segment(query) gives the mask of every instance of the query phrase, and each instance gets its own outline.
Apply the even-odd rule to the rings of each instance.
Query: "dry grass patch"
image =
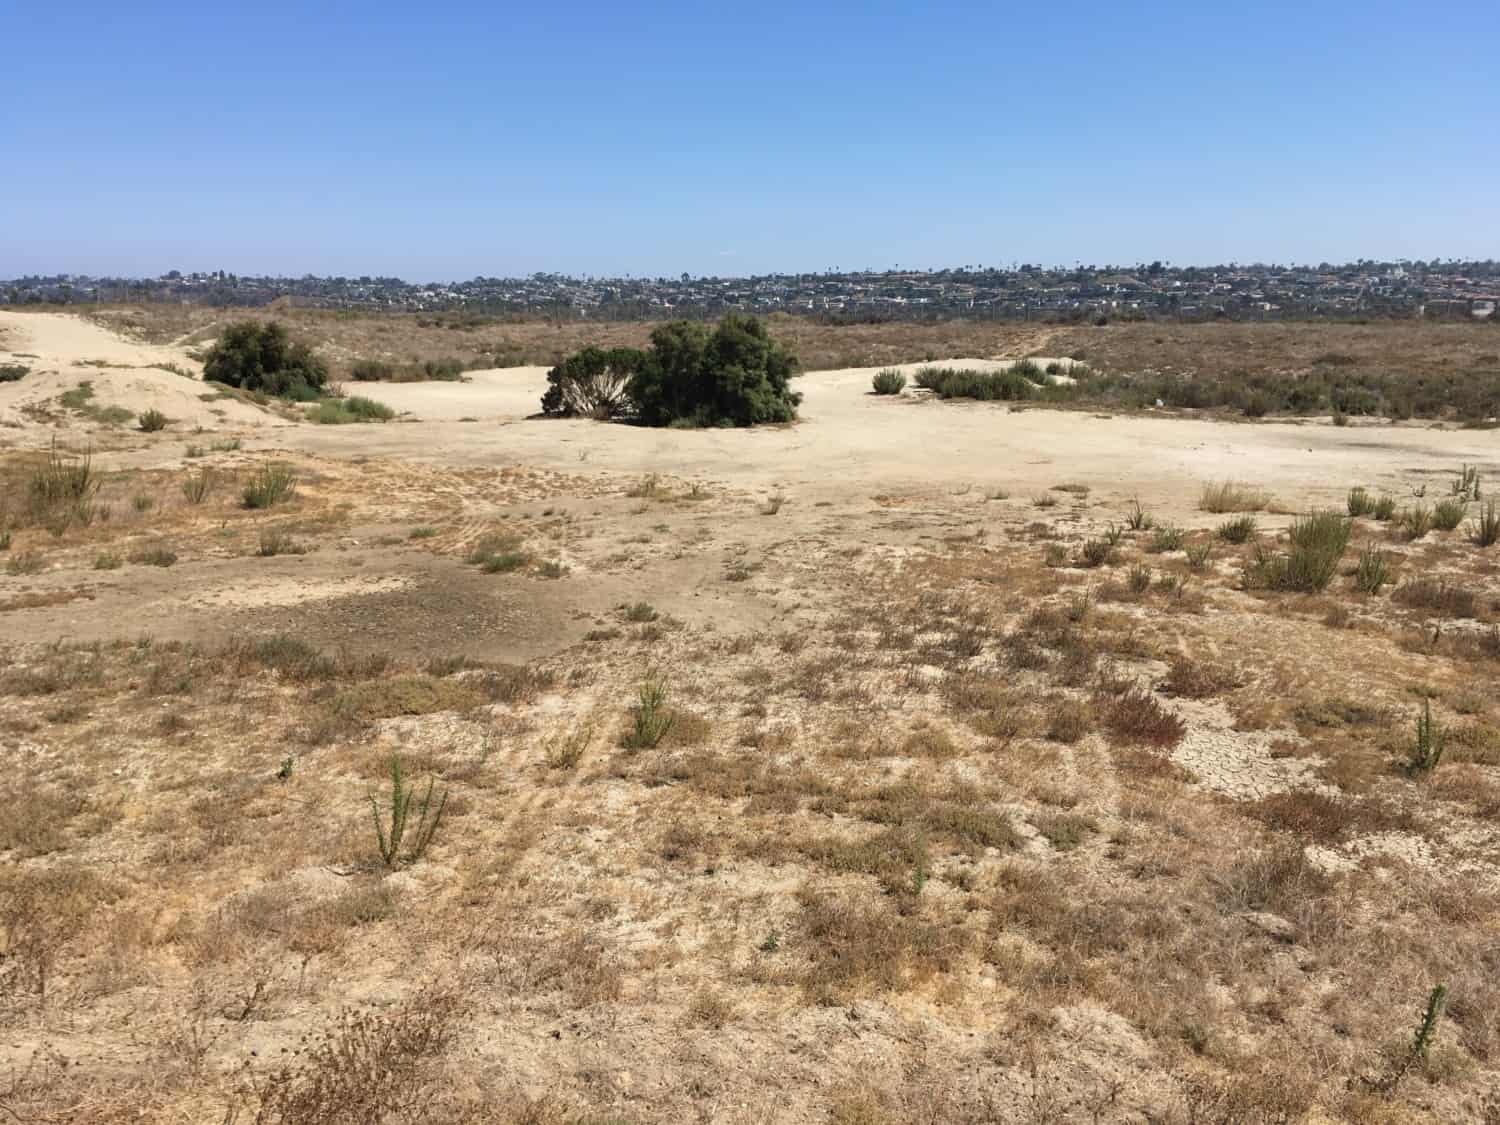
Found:
[[[1271,501],[1269,494],[1259,487],[1232,480],[1206,484],[1201,490],[1198,503],[1199,510],[1216,514],[1262,511],[1268,507]]]
[[[365,721],[448,711],[468,711],[480,706],[486,697],[474,687],[466,683],[443,680],[422,676],[404,676],[391,679],[369,681],[344,690],[334,697],[332,707],[338,713]]]

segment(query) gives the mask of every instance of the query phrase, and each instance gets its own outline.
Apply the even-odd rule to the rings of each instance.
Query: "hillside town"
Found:
[[[602,278],[539,273],[523,278],[477,277],[469,281],[423,284],[390,277],[273,277],[173,270],[157,278],[123,278],[74,275],[30,276],[0,282],[0,300],[9,305],[156,302],[252,307],[273,304],[336,309],[558,316],[615,320],[716,316],[731,309],[765,314],[778,312],[838,320],[964,318],[1081,321],[1103,318],[1242,319],[1409,317],[1500,320],[1500,263],[1493,261],[1362,261],[1340,265],[1175,267],[1160,261],[1128,267],[971,266],[925,271],[796,273],[746,277]]]

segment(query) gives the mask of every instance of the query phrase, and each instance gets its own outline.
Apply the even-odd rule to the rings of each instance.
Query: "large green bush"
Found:
[[[729,313],[713,331],[698,323],[679,320],[654,329],[648,350],[616,349],[606,352],[591,348],[576,354],[548,373],[549,387],[542,400],[543,412],[559,415],[626,416],[648,426],[743,426],[794,420],[801,396],[789,388],[797,369],[796,359],[769,336],[762,321],[750,316]]]
[[[225,329],[205,359],[204,378],[238,388],[301,401],[310,401],[319,397],[328,381],[328,368],[305,343],[291,341],[284,327],[276,322],[245,321],[232,324]]]

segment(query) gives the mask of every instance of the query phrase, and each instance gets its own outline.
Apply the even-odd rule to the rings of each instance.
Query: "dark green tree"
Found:
[[[305,343],[291,341],[284,327],[276,322],[243,321],[227,326],[205,359],[204,378],[235,387],[306,402],[320,397],[328,381],[328,368]]]

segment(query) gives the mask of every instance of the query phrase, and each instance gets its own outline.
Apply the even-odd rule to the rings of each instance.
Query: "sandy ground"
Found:
[[[205,398],[206,390],[199,382],[202,366],[180,346],[148,344],[127,340],[94,323],[75,316],[53,313],[19,313],[0,310],[0,364],[23,364],[33,370],[20,381],[0,383],[0,426],[19,428],[39,422],[46,426],[70,413],[56,402],[59,396],[86,382],[94,389],[88,405],[100,410],[116,406],[137,415],[153,407],[167,415],[176,428],[207,429],[272,424],[278,421],[272,414],[231,398]],[[73,420],[86,427],[87,416]]]
[[[779,429],[690,432],[532,418],[546,373],[537,367],[475,372],[469,382],[350,387],[408,413],[386,426],[212,421],[241,445],[201,443],[185,422],[157,434],[19,407],[0,437],[8,472],[53,441],[94,448],[108,520],[17,526],[0,579],[0,754],[21,764],[0,795],[0,1105],[22,1120],[247,1121],[287,1058],[325,1067],[327,1111],[259,1118],[362,1122],[334,1079],[410,1064],[400,1082],[472,1101],[476,1114],[391,1115],[392,1121],[817,1123],[1487,1121],[1500,1047],[1493,936],[1500,913],[1500,730],[1493,699],[1495,659],[1454,646],[1500,608],[1500,569],[1457,530],[1412,545],[1363,520],[1353,547],[1377,541],[1398,577],[1443,576],[1475,591],[1478,617],[1431,624],[1427,608],[1360,594],[1343,572],[1322,597],[1245,592],[1238,575],[1250,551],[1195,534],[1213,553],[1201,570],[1144,531],[1123,535],[1113,565],[1083,567],[1079,552],[1139,499],[1159,520],[1202,529],[1225,519],[1195,508],[1203,481],[1239,477],[1275,495],[1261,533],[1353,486],[1438,497],[1461,461],[1500,474],[1495,434],[1420,426],[1232,423],[872,396],[869,367],[804,375],[802,421]],[[187,363],[174,346],[143,349],[66,318],[7,315],[0,344],[38,368],[0,396],[66,386],[80,375],[133,411],[202,385],[143,363]],[[433,982],[461,994],[448,1050],[356,1067],[303,1054],[352,1005],[395,1020]],[[453,792],[442,834],[424,860],[384,872],[370,860],[370,802],[393,754]],[[1455,990],[1431,1068],[1403,1085],[1397,1116],[1364,1091],[1437,979]],[[1451,763],[1420,789],[1396,768],[1421,697],[1454,733]],[[643,676],[666,673],[680,721],[658,747],[622,746]],[[1184,729],[1162,742],[1123,734],[1107,684],[1135,684]],[[225,643],[282,636],[338,659],[336,672],[306,673]],[[296,496],[270,510],[246,510],[238,488],[271,459],[296,470]],[[497,534],[527,555],[517,568],[482,569],[472,551]],[[1202,690],[1170,686],[1176,658],[1214,675]],[[218,483],[195,505],[181,485],[207,469]],[[45,1004],[15,965],[36,963],[49,981]],[[1302,867],[1267,867],[1290,840]]]

